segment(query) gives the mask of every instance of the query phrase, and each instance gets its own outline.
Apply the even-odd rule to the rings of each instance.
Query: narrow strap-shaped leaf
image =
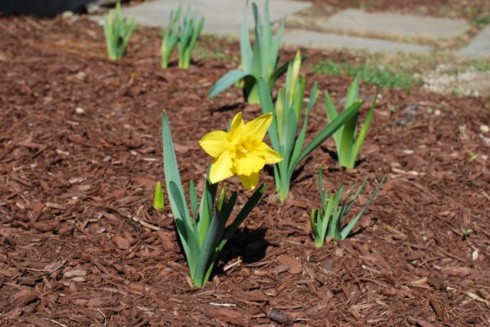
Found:
[[[274,85],[276,79],[282,75],[282,74],[278,76],[275,74],[277,65],[279,61],[279,54],[281,42],[284,30],[285,24],[285,16],[281,21],[280,25],[278,29],[274,38],[271,43],[271,51],[269,55],[269,59],[270,61],[269,65],[270,72],[268,72],[268,77],[272,80]]]
[[[264,114],[271,113],[273,114],[273,119],[272,123],[269,128],[268,133],[270,139],[272,144],[272,146],[277,152],[279,149],[279,144],[277,118],[274,108],[274,105],[270,94],[270,90],[267,86],[265,81],[263,78],[259,78],[258,82],[260,103],[261,109]]]
[[[340,235],[342,240],[346,238],[350,232],[354,227],[365,212],[368,208],[380,190],[386,179],[386,175],[384,175],[382,179],[378,184],[375,190],[363,208],[358,214],[356,217],[351,220],[347,226],[345,226]]]
[[[345,198],[343,202],[342,207],[345,208],[345,215],[347,215],[350,210],[350,209],[354,204],[356,200],[364,188],[367,183],[368,178],[365,178],[365,179],[353,194],[352,195],[353,188],[350,189],[348,194]]]
[[[354,144],[353,151],[353,156],[354,160],[353,165],[355,164],[355,159],[356,161],[359,154],[364,141],[367,136],[368,132],[374,116],[375,107],[378,94],[376,92],[373,102],[372,102],[361,129]]]
[[[342,219],[343,217],[342,208],[339,209],[339,203],[343,192],[343,188],[342,186],[337,189],[335,194],[330,196],[328,206],[329,216],[331,219],[329,222],[327,235],[335,239],[340,239],[341,227]]]
[[[218,251],[221,251],[224,246],[239,226],[259,201],[261,198],[265,190],[265,185],[262,183],[252,195],[237,215],[233,223],[226,228],[222,239],[218,247]]]
[[[223,235],[224,227],[221,223],[220,217],[214,216],[211,220],[209,227],[206,234],[205,239],[200,252],[199,258],[194,275],[194,282],[196,286],[201,287],[206,283],[205,277],[209,267],[214,264],[215,255],[217,246]]]
[[[260,41],[261,63],[261,70],[262,74],[261,76],[267,79],[272,75],[276,58],[273,58],[274,62],[271,62],[271,58],[275,55],[271,52],[272,42],[272,32],[270,23],[269,12],[269,0],[266,0],[264,6],[264,20],[262,24],[261,22],[262,34],[260,40],[256,38],[256,42]]]
[[[267,81],[270,88],[274,84],[276,80],[282,76],[287,70],[290,62],[294,59],[290,59],[285,63],[275,70],[271,77],[269,81]],[[306,55],[301,55],[301,58],[302,62],[308,58]]]
[[[173,182],[169,182],[168,192],[176,227],[190,270],[192,272],[196,265],[199,254],[199,248],[197,236],[195,230],[195,226],[187,219],[182,217],[184,211],[185,213],[185,200],[179,191],[177,185]],[[172,206],[173,202],[175,206]]]
[[[253,48],[252,60],[251,65],[251,74],[257,78],[262,77],[266,78],[263,76],[262,65],[261,38],[262,32],[261,34],[262,27],[263,29],[260,19],[257,6],[255,3],[252,3],[252,7],[253,15],[255,23],[255,38]]]
[[[208,94],[208,98],[212,98],[214,97],[229,87],[235,84],[242,79],[249,75],[249,74],[244,71],[238,70],[231,70],[223,76],[214,84],[212,88],[209,92]]]
[[[192,179],[189,185],[189,196],[191,205],[192,217],[197,217],[198,204],[198,200],[195,185]]]
[[[174,147],[171,133],[168,118],[166,112],[162,112],[162,130],[163,150],[163,154],[164,172],[167,190],[171,182],[173,182],[180,196],[185,200],[184,191],[182,185]],[[184,217],[181,218],[185,219],[189,219],[189,212],[186,206],[184,204],[183,211]],[[173,211],[177,209],[175,200],[170,199],[170,203]]]
[[[325,91],[325,96],[324,94],[325,102],[325,111],[327,116],[327,120],[328,122],[332,122],[338,115],[338,113],[328,91]],[[343,127],[340,127],[333,135],[333,136],[337,150],[338,151],[340,151],[341,142],[341,138]]]
[[[181,181],[169,124],[166,112],[162,112],[162,128],[163,150],[164,173],[167,191],[172,212],[173,212],[178,234],[182,242],[185,254],[190,267],[195,268],[197,241],[195,228],[193,224],[187,207],[185,203],[185,196]]]
[[[224,203],[223,208],[220,214],[220,216],[223,221],[223,225],[226,226],[226,224],[232,212],[236,202],[237,198],[237,193],[236,191],[232,193],[229,200]]]
[[[248,7],[249,1],[247,0],[246,3],[246,7],[243,15],[241,29],[240,43],[241,63],[241,68],[244,72],[251,73],[252,51],[250,40],[248,25]]]
[[[326,202],[325,191],[323,187],[323,167],[321,167],[319,168],[318,179],[318,186],[320,198],[322,205]]]
[[[315,149],[319,146],[342,126],[347,121],[354,115],[357,113],[363,102],[359,100],[355,102],[346,110],[341,114],[325,128],[320,131],[315,137],[301,153],[290,167],[294,168]]]
[[[308,103],[302,128],[299,133],[297,138],[291,158],[290,164],[288,168],[289,173],[292,174],[297,166],[296,162],[299,163],[297,160],[301,153],[303,149],[304,142],[306,135],[310,114],[313,107],[316,102],[318,94],[318,84],[319,83],[315,82],[310,95],[310,99]]]
[[[359,99],[359,85],[360,79],[359,75],[357,75],[349,87],[345,101],[345,104],[344,109],[346,109],[350,107],[353,103]]]
[[[355,158],[353,158],[353,148],[355,140],[357,124],[358,112],[347,121],[343,127],[341,136],[340,141],[340,146],[341,147],[337,148],[340,166],[348,168],[353,168],[353,160],[355,163]],[[355,101],[359,99],[359,80],[360,78],[358,74],[354,80],[349,87],[346,98],[345,103],[345,108],[350,107]]]
[[[200,203],[198,219],[195,223],[196,223],[196,227],[198,234],[199,247],[202,247],[206,237],[208,228],[211,220],[214,214],[214,198],[212,194],[209,183],[206,183],[205,189],[204,189],[201,201]]]

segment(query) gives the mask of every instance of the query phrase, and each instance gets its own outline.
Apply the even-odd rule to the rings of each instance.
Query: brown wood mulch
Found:
[[[260,114],[257,107],[244,105],[237,89],[229,90],[214,100],[206,100],[206,93],[217,78],[236,66],[236,62],[199,58],[189,70],[159,69],[159,31],[143,30],[137,33],[126,57],[118,64],[106,60],[102,28],[86,20],[44,20],[5,18],[0,19],[0,326],[226,326],[230,325],[363,326],[481,326],[490,324],[490,180],[489,163],[490,135],[480,131],[480,126],[490,122],[489,99],[443,96],[422,91],[382,90],[373,126],[362,152],[362,163],[352,172],[338,170],[328,151],[334,150],[331,140],[311,155],[293,185],[291,197],[284,206],[274,200],[272,177],[263,171],[262,178],[268,185],[267,195],[225,249],[217,274],[203,290],[189,287],[185,260],[176,240],[168,206],[162,215],[152,209],[152,187],[162,176],[160,112],[168,110],[184,182],[201,179],[210,160],[196,142],[210,130],[225,129],[232,116],[241,109],[248,120]],[[369,193],[374,189],[375,180],[388,173],[388,181],[349,239],[315,250],[308,225],[309,210],[318,204],[316,173],[319,165],[328,167],[324,186],[331,191],[341,183],[350,186],[369,176]],[[321,90],[329,89],[336,101],[341,101],[350,80],[343,77],[330,77],[308,74],[309,83],[319,79]],[[317,131],[325,122],[320,99],[313,118],[311,132]],[[346,54],[308,51],[312,63],[321,58],[338,58]],[[237,44],[221,43],[220,50],[237,57]],[[375,88],[363,85],[361,93],[370,99],[374,94]],[[222,41],[206,39],[203,44],[212,48]],[[357,211],[368,196],[366,192],[356,205]],[[240,193],[240,204],[250,194]]]

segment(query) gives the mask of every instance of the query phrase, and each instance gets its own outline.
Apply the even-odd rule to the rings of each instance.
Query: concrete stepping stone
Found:
[[[393,13],[369,13],[355,9],[345,9],[333,15],[328,19],[318,24],[320,28],[330,31],[335,31],[350,32],[362,35],[378,35],[396,37],[433,39],[449,39],[454,38],[463,34],[471,28],[467,20],[459,19],[437,18],[408,15],[404,15]]]
[[[205,17],[205,23],[203,29],[203,33],[224,36],[239,36],[242,22],[242,18],[246,3],[246,0],[177,0],[173,1],[163,0],[156,0],[147,2],[131,7],[123,8],[122,13],[125,17],[134,16],[137,23],[144,26],[159,27],[166,27],[171,10],[176,10],[180,4],[185,11],[189,5],[192,12],[196,12],[200,15]],[[310,7],[310,3],[288,0],[269,0],[269,9],[271,21],[276,21],[281,19],[285,16]],[[259,9],[259,13],[262,14],[264,4],[266,0],[254,0]],[[249,25],[252,30],[254,26],[252,12],[250,8],[249,19]]]
[[[430,46],[422,45],[368,38],[328,33],[324,33],[295,29],[291,29],[284,32],[282,40],[284,44],[301,47],[322,49],[329,48],[341,48],[359,50],[367,50],[373,52],[389,52],[393,53],[400,52],[405,52],[421,54],[425,54],[429,53],[433,50]]]
[[[479,57],[490,57],[490,26],[487,26],[465,47],[458,51],[458,55],[464,56]]]

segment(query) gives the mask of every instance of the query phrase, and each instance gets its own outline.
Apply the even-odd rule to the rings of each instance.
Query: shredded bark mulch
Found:
[[[363,149],[359,166],[351,171],[339,170],[331,152],[335,150],[331,139],[309,157],[293,184],[290,199],[283,205],[276,202],[272,177],[264,171],[261,177],[268,186],[266,195],[226,248],[212,281],[202,290],[190,287],[185,260],[177,241],[168,206],[161,215],[152,210],[152,193],[156,180],[163,180],[160,111],[168,111],[184,183],[194,179],[202,189],[202,179],[210,160],[196,142],[208,131],[226,128],[231,118],[240,110],[248,120],[260,115],[260,108],[244,104],[239,90],[231,89],[213,100],[205,99],[211,84],[238,63],[210,58],[196,60],[188,71],[173,67],[165,71],[159,68],[159,31],[139,30],[123,61],[114,64],[107,59],[101,27],[85,19],[51,20],[4,18],[0,20],[0,325],[5,326],[228,326],[269,325],[324,326],[482,326],[490,324],[490,223],[489,219],[490,187],[489,160],[490,134],[480,127],[490,122],[489,99],[443,96],[422,91],[381,90],[373,126]],[[327,167],[324,186],[331,192],[341,183],[349,187],[369,177],[368,189],[353,208],[358,211],[383,175],[389,179],[349,239],[314,249],[308,222],[310,210],[318,205],[317,172],[320,165]],[[328,89],[340,106],[351,79],[344,77],[327,77],[308,73],[308,85],[318,79],[321,91]],[[202,44],[237,58],[238,45],[207,38]],[[309,131],[314,134],[326,122],[319,98]],[[348,55],[338,52],[308,51],[310,63],[326,58],[337,59]],[[362,93],[368,102],[375,96],[376,88],[362,84]],[[244,203],[249,192],[239,194],[239,203]],[[230,180],[231,188],[238,187],[237,181]],[[291,57],[294,51],[285,51],[285,57]]]

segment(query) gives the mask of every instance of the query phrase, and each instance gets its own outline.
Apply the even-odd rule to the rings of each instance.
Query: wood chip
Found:
[[[221,307],[214,307],[214,306],[207,309],[208,316],[214,320],[231,324],[238,326],[249,326],[249,319],[239,312],[235,310],[230,309]]]
[[[130,248],[130,244],[129,240],[121,236],[118,236],[118,235],[114,237],[114,240],[117,247],[123,250],[126,250]]]
[[[303,271],[301,263],[298,260],[293,257],[286,255],[282,255],[277,258],[277,259],[281,265],[287,266],[289,270],[288,271],[289,273],[294,274],[299,274]]]
[[[26,288],[19,291],[11,296],[10,301],[14,306],[20,306],[18,307],[24,306],[34,301],[38,298],[38,294],[34,289]]]

